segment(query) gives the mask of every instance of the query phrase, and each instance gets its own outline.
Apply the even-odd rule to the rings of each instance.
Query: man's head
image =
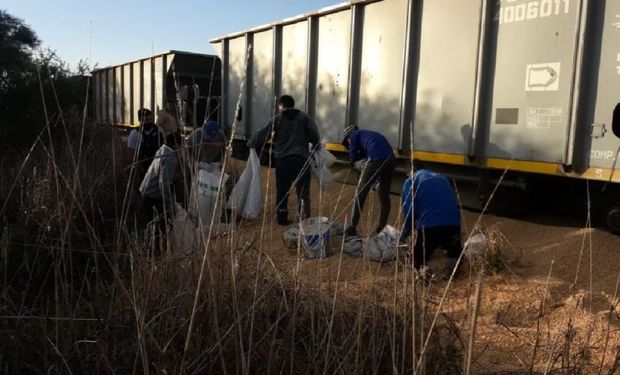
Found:
[[[165,141],[166,145],[174,150],[176,150],[182,147],[182,141],[183,143],[182,137],[179,132],[174,132],[166,136]]]
[[[139,124],[153,123],[154,119],[154,117],[152,113],[149,109],[145,108],[142,108],[137,111],[138,121],[141,123]]]
[[[349,146],[350,140],[350,136],[352,132],[358,130],[358,127],[355,125],[351,125],[347,127],[346,127],[343,133],[343,139],[341,143],[344,146],[348,148]]]
[[[283,95],[279,98],[278,103],[278,108],[280,112],[281,112],[286,109],[290,109],[294,108],[295,104],[295,102],[292,96],[288,95]]]
[[[203,139],[204,139],[208,141],[214,141],[216,138],[218,134],[219,126],[217,122],[211,121],[206,121],[203,125]]]

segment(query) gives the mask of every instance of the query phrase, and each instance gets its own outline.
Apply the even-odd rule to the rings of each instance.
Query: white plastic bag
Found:
[[[400,236],[400,232],[392,226],[388,225],[378,234],[367,239],[367,256],[369,260],[380,262],[388,262],[396,259],[398,255],[399,245],[398,241]]]
[[[257,154],[255,150],[251,148],[249,157],[245,168],[237,183],[234,187],[232,191],[227,204],[227,208],[236,212],[246,219],[255,219],[260,215],[262,196],[260,174],[260,162]]]
[[[344,242],[343,251],[348,255],[355,257],[365,257],[372,261],[381,262],[387,262],[395,260],[398,256],[399,252],[402,248],[406,248],[406,245],[399,244],[400,231],[388,224],[379,234],[365,238],[354,236],[346,237]]]
[[[472,236],[465,242],[463,252],[468,261],[473,262],[483,256],[487,243],[487,239],[485,235],[479,232]]]
[[[310,165],[312,173],[317,180],[320,187],[326,187],[332,180],[332,176],[329,167],[334,164],[336,158],[330,152],[323,149],[315,150],[311,155]]]

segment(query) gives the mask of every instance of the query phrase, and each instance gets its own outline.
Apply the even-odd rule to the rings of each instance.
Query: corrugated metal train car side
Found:
[[[137,112],[139,108],[148,108],[156,112],[158,108],[163,109],[167,103],[172,103],[175,109],[181,107],[180,102],[196,95],[207,98],[212,97],[220,98],[221,92],[221,63],[219,57],[215,56],[177,51],[170,51],[164,53],[118,65],[95,70],[92,74],[94,83],[93,88],[93,112],[95,119],[98,123],[129,127],[138,125]],[[194,117],[201,122],[205,109],[200,110],[202,116],[193,116],[191,107],[186,123],[190,124]]]
[[[282,93],[291,93],[303,109],[315,118],[330,150],[343,151],[339,143],[344,128],[349,124],[379,131],[387,136],[403,159],[413,158],[418,163],[435,163],[436,167],[468,172],[481,179],[508,170],[511,178],[519,179],[520,174],[557,176],[569,181],[596,181],[608,197],[609,217],[620,228],[620,181],[618,157],[620,146],[620,0],[420,0],[363,0],[349,2],[211,40],[223,63],[223,121],[231,124],[239,98],[244,113],[236,136],[243,138],[265,124],[273,114],[274,100]]]

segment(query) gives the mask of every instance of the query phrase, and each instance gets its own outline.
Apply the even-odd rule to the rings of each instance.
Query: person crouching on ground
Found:
[[[360,180],[357,187],[353,203],[353,210],[351,223],[345,231],[345,237],[357,236],[357,228],[367,195],[370,190],[377,180],[379,181],[378,191],[380,203],[380,213],[378,225],[375,230],[375,234],[380,233],[387,223],[391,207],[389,193],[395,165],[395,160],[392,148],[389,142],[382,134],[367,130],[361,130],[353,124],[345,129],[342,143],[349,151],[350,162],[354,164],[360,160],[367,158],[366,166],[362,169]]]
[[[171,218],[175,208],[176,200],[173,185],[178,166],[178,158],[177,151],[182,145],[182,137],[177,133],[171,133],[166,137],[165,142],[157,151],[150,166],[149,167],[141,184],[139,190],[142,195],[142,202],[141,209],[143,217],[147,222],[155,219],[156,229],[159,233],[155,236],[157,245],[155,246],[157,253],[159,248],[159,238],[165,240],[166,224]]]
[[[298,200],[298,212],[301,219],[310,217],[310,181],[311,175],[308,160],[310,155],[309,144],[313,145],[313,149],[320,147],[320,138],[316,124],[306,113],[294,108],[295,102],[292,96],[284,95],[278,99],[278,113],[266,127],[260,130],[251,137],[247,144],[251,148],[259,147],[261,149],[273,133],[273,137],[275,164],[276,192],[276,205],[277,221],[279,225],[290,225],[288,218],[288,196],[292,185],[295,181]]]
[[[401,236],[401,241],[406,240],[414,229],[418,232],[413,250],[413,267],[420,272],[422,266],[425,266],[426,259],[430,258],[434,251],[440,247],[447,250],[446,275],[448,279],[452,274],[462,251],[461,240],[461,228],[460,211],[457,199],[451,184],[445,176],[423,169],[416,172],[406,180],[402,192],[402,206],[405,222]],[[433,273],[428,268],[424,268],[425,277]]]

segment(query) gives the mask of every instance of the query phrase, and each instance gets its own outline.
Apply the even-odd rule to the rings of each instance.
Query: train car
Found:
[[[617,161],[620,146],[620,0],[358,0],[352,1],[213,39],[211,43],[222,60],[223,121],[232,122],[239,97],[243,114],[234,136],[244,138],[266,123],[272,115],[275,98],[284,93],[293,95],[301,108],[315,118],[329,149],[335,152],[345,151],[339,143],[344,129],[349,124],[381,132],[392,142],[399,157],[475,181],[484,196],[503,173],[502,182],[520,186],[555,187],[557,195],[589,180],[588,187],[601,205],[603,218],[612,229],[620,231],[620,172]],[[541,176],[556,176],[551,184]]]
[[[219,100],[221,93],[221,62],[218,56],[177,51],[172,50],[167,52],[109,67],[98,69],[92,72],[93,84],[93,116],[98,123],[127,127],[138,126],[137,110],[144,107],[152,110],[157,116],[157,110],[167,108],[177,117],[183,120],[183,125],[196,127],[202,124],[208,103],[212,103],[210,97]]]

